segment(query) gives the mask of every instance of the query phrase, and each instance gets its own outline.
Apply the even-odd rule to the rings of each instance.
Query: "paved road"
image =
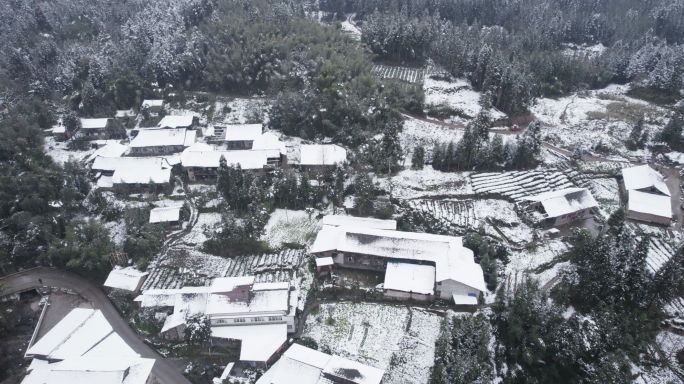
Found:
[[[163,384],[191,384],[181,373],[179,369],[173,367],[160,355],[145,344],[122,317],[101,289],[94,283],[74,273],[47,268],[39,268],[14,275],[0,280],[5,286],[4,294],[23,291],[39,285],[38,278],[42,279],[43,285],[67,288],[72,290],[87,299],[95,308],[100,310],[116,332],[122,337],[129,346],[144,358],[156,359],[153,369],[153,373]]]

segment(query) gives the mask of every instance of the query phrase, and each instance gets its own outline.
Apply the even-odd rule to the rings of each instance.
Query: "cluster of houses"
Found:
[[[75,308],[41,337],[29,344],[25,357],[32,360],[22,384],[67,383],[95,383],[150,384],[155,381],[152,371],[155,359],[142,358],[115,332],[100,310]],[[36,335],[41,325],[40,321],[37,326]]]
[[[648,165],[636,166],[638,167],[623,168],[621,173],[622,179],[620,189],[626,200],[626,216],[631,219],[654,224],[669,225],[673,214],[671,194],[662,175]],[[538,195],[523,198],[518,204],[523,210],[532,215],[536,220],[548,226],[557,226],[592,216],[598,210],[598,204],[588,189],[584,188],[567,188],[562,190],[546,192]]]

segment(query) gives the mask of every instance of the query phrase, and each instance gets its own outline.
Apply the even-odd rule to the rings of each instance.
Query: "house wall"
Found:
[[[569,222],[586,218],[591,216],[591,209],[587,209],[560,216],[555,218],[555,219],[552,223],[553,226],[557,226],[569,223]]]
[[[253,325],[276,324],[288,324],[288,332],[294,332],[289,329],[294,329],[295,321],[294,316],[289,316],[279,315],[271,313],[262,315],[255,314],[251,314],[243,316],[230,318],[223,318],[220,316],[213,316],[209,319],[212,326],[236,326]]]
[[[82,135],[83,138],[87,140],[95,140],[106,139],[108,135],[107,136],[106,128],[91,128],[87,129],[81,129]]]
[[[469,294],[475,294],[479,298],[481,292],[474,288],[453,280],[449,279],[437,283],[437,295],[442,299],[451,301],[454,293],[461,295],[467,296]]]
[[[230,150],[251,150],[253,146],[253,140],[240,140],[238,141],[226,141],[227,147]]]
[[[396,290],[391,290],[387,289],[384,295],[388,297],[396,298],[401,299],[411,299],[423,301],[426,301],[434,298],[435,296],[424,294],[417,293],[407,292]]]
[[[186,172],[188,176],[189,181],[194,182],[206,180],[216,180],[218,175],[218,168],[212,167],[182,167]],[[243,172],[251,172],[257,177],[263,177],[264,173],[264,169],[256,169],[252,170],[243,170]]]
[[[667,217],[658,216],[651,214],[649,214],[627,210],[626,217],[631,219],[665,225],[669,225],[671,219]]]
[[[313,175],[330,175],[334,169],[334,165],[302,165],[301,167],[303,171],[305,171]]]

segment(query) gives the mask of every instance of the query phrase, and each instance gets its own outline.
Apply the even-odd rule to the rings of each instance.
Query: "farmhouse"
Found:
[[[453,300],[459,304],[477,304],[478,298],[486,289],[482,268],[474,262],[473,251],[463,247],[461,237],[456,237],[371,228],[323,225],[310,251],[318,258],[332,258],[334,265],[341,267],[381,271],[386,271],[385,282],[386,295],[403,298],[429,299],[437,297],[448,300]],[[433,274],[430,279],[430,270]]]
[[[341,164],[345,162],[347,158],[346,149],[334,144],[319,145],[302,145],[300,149],[300,165],[304,170],[315,173],[323,173],[328,172],[337,164]]]
[[[97,185],[101,188],[115,188],[120,185],[133,185],[137,184],[146,185],[151,181],[158,184],[162,184],[170,181],[171,175],[171,166],[166,159],[158,157],[143,158],[131,157],[96,157],[91,169],[98,181]]]
[[[627,218],[658,224],[669,225],[672,215],[671,197],[659,194],[647,193],[636,190],[628,190],[628,200],[626,214]]]
[[[180,128],[187,129],[193,129],[197,125],[199,121],[198,117],[188,115],[184,116],[166,116],[158,123],[157,128],[167,128],[176,129]]]
[[[384,374],[383,370],[372,367],[334,355],[330,355],[298,344],[293,344],[283,355],[281,359],[272,366],[255,384],[263,384],[296,383],[301,384],[335,383],[368,384],[379,384]]]
[[[103,139],[107,137],[106,129],[109,122],[109,118],[100,118],[98,119],[81,119],[81,131],[84,138],[88,140],[92,140]]]
[[[158,99],[160,100],[153,99],[151,100],[144,100],[141,105],[141,110],[148,110],[148,111],[153,113],[157,113],[163,109],[164,107],[164,100]]]
[[[150,211],[150,216],[149,223],[168,223],[172,227],[180,227],[180,213],[181,207],[177,206],[175,207],[161,207],[155,208]]]
[[[225,158],[228,165],[239,165],[243,171],[250,171],[259,176],[263,176],[264,172],[281,166],[286,160],[285,156],[278,150],[224,151],[215,151],[212,149],[196,151],[200,148],[189,148],[181,153],[181,162],[183,169],[187,174],[190,181],[215,180],[218,175],[218,169],[221,157]]]
[[[633,190],[667,196],[672,196],[664,180],[664,177],[648,165],[640,166],[622,169],[623,183],[625,191],[631,191]]]
[[[115,142],[111,142],[99,148],[92,154],[87,158],[87,162],[94,161],[97,157],[108,158],[117,158],[122,156],[128,149],[128,147]]]
[[[148,276],[148,272],[142,272],[132,267],[123,268],[117,265],[110,273],[104,284],[105,287],[109,287],[130,294],[137,294]]]
[[[521,199],[521,204],[525,206],[526,211],[535,210],[542,214],[545,224],[553,226],[563,225],[572,221],[587,218],[593,214],[592,209],[598,208],[598,204],[589,191],[585,188],[568,188],[556,191],[545,192],[535,196],[525,197]]]
[[[287,152],[287,147],[276,135],[271,132],[266,132],[254,140],[252,147],[253,150],[271,150],[276,149],[280,150],[281,154],[285,155]]]
[[[138,156],[157,155],[162,155],[184,151],[183,150],[196,142],[196,131],[183,128],[175,129],[150,129],[140,130],[137,136],[130,142],[131,153]]]
[[[68,140],[73,134],[72,132],[68,131],[61,121],[60,121],[57,126],[56,126],[51,129],[51,133],[55,136],[57,140],[62,141]]]
[[[232,345],[239,342],[241,346],[240,360],[251,365],[264,365],[285,344],[287,333],[296,332],[295,314],[297,303],[297,295],[291,292],[290,283],[254,283],[254,276],[216,278],[210,287],[185,287],[181,289],[148,290],[134,300],[144,307],[174,306],[174,313],[167,318],[162,331],[167,339],[182,340],[187,317],[197,313],[205,314],[210,320],[214,345]]]
[[[76,308],[71,311],[58,323],[34,343],[29,345],[25,358],[34,358],[22,383],[28,384],[39,383],[71,383],[82,384],[98,382],[102,383],[151,384],[155,379],[151,373],[155,360],[142,358],[132,349],[125,342],[114,330],[99,310]]]

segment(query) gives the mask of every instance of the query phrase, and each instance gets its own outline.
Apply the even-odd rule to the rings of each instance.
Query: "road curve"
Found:
[[[81,276],[71,272],[47,268],[38,268],[6,277],[0,281],[4,286],[3,294],[20,292],[40,285],[38,279],[42,279],[43,285],[55,287],[61,287],[71,289],[89,301],[95,309],[99,309],[116,332],[124,339],[126,343],[142,357],[156,360],[152,372],[163,384],[191,384],[178,370],[172,367],[163,357],[144,343],[137,334],[121,316],[99,286]]]

